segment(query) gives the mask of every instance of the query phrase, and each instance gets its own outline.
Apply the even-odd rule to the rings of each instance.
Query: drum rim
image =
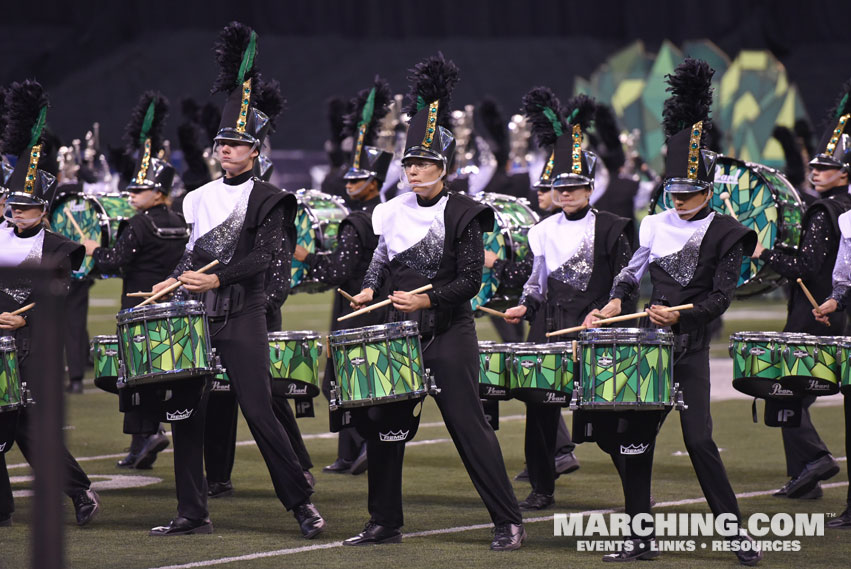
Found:
[[[332,331],[329,336],[330,344],[335,345],[345,343],[349,340],[367,340],[366,335],[373,335],[370,339],[374,340],[389,339],[395,339],[403,337],[415,336],[419,337],[419,327],[416,321],[408,320],[355,328]],[[401,331],[409,328],[413,333],[392,336],[378,337],[379,333],[391,331]]]
[[[16,351],[16,342],[14,336],[0,336],[0,351]]]
[[[108,344],[113,343],[118,344],[118,334],[114,335],[96,335],[91,338],[90,344]]]
[[[613,340],[628,341],[633,340],[637,343],[645,344],[649,343],[647,336],[656,336],[657,345],[665,345],[673,342],[674,338],[673,332],[651,328],[590,328],[579,332],[579,343],[584,344],[602,343],[594,340],[607,341]],[[593,337],[596,335],[600,337]]]
[[[768,331],[741,331],[737,332],[730,333],[730,341],[737,340],[758,340],[763,337],[767,337],[769,339],[773,339],[782,338],[782,332]]]
[[[268,332],[268,340],[270,343],[275,341],[302,340],[321,339],[321,334],[315,331],[309,330],[298,330],[296,331],[284,331]]]
[[[521,346],[518,344],[513,344],[510,353],[513,354],[527,355],[542,354],[550,355],[555,354],[573,354],[573,347],[571,343],[560,343],[540,344],[533,344],[529,346]]]
[[[196,300],[189,300],[185,301],[174,301],[134,307],[119,311],[116,317],[119,325],[133,323],[144,320],[170,317],[175,316],[206,316],[206,312],[204,303]],[[164,313],[176,312],[172,314],[166,314]]]

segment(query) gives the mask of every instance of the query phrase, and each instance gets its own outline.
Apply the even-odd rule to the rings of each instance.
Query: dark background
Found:
[[[179,100],[188,95],[205,101],[216,72],[211,47],[219,28],[235,18],[254,27],[260,34],[258,64],[264,75],[280,80],[289,105],[272,140],[273,148],[320,151],[328,132],[324,101],[333,94],[348,97],[368,85],[376,72],[387,78],[395,92],[406,91],[405,70],[422,58],[440,49],[460,66],[462,77],[454,95],[454,106],[476,102],[488,94],[495,96],[507,112],[517,110],[521,95],[534,85],[547,84],[565,99],[572,91],[574,75],[587,77],[607,56],[639,38],[651,52],[666,38],[680,46],[685,39],[711,39],[732,59],[743,48],[769,49],[786,65],[790,80],[799,87],[811,118],[820,120],[851,73],[851,43],[848,32],[850,7],[844,2],[718,0],[713,2],[648,1],[454,0],[409,1],[405,0],[298,0],[270,2],[192,0],[167,3],[130,1],[15,4],[0,17],[0,83],[36,77],[48,88],[52,103],[48,123],[65,141],[82,136],[94,120],[100,121],[103,140],[116,146],[129,113],[142,90],[159,89],[173,101],[167,134],[173,139],[179,120]]]

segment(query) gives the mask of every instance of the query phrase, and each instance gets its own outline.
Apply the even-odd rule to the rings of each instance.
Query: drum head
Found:
[[[298,207],[295,222],[297,236],[296,243],[302,246],[310,253],[315,253],[319,251],[331,251],[336,247],[339,225],[350,213],[341,199],[317,190],[309,189],[303,189],[296,192]],[[292,292],[320,292],[331,287],[315,281],[311,281],[310,287],[300,286],[306,283],[308,268],[306,263],[293,259],[291,270],[291,284]]]
[[[104,209],[94,196],[70,194],[59,198],[55,203],[49,219],[52,230],[69,239],[78,243],[84,240],[93,240],[98,242],[103,246],[108,246],[110,238],[110,227]],[[81,279],[90,273],[95,265],[92,257],[87,255],[79,269],[72,272],[72,278]],[[77,231],[76,227],[80,228],[82,235]]]

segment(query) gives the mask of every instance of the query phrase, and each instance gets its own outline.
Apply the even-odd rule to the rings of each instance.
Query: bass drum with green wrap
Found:
[[[306,249],[308,253],[329,252],[336,248],[339,225],[350,213],[342,198],[313,189],[300,189],[295,193],[298,203],[298,207],[295,222],[297,235],[296,243]],[[291,293],[303,292],[314,293],[329,290],[330,286],[308,276],[308,265],[293,258],[291,270]]]
[[[484,249],[496,254],[497,258],[515,262],[531,259],[532,254],[528,244],[528,230],[539,221],[539,216],[531,208],[527,199],[494,193],[482,193],[472,198],[490,207],[495,211],[497,230],[484,233]],[[475,315],[481,315],[482,311],[475,311],[480,305],[500,310],[517,305],[523,287],[512,288],[502,284],[490,268],[484,267],[480,292],[470,301]]]
[[[712,210],[724,214],[731,214],[721,194],[728,193],[734,217],[744,225],[757,233],[758,240],[765,248],[789,251],[796,251],[800,243],[803,206],[799,193],[778,170],[759,164],[746,162],[720,155],[716,162],[712,197],[709,204]],[[753,259],[748,254],[743,260],[738,285],[734,295],[740,299],[770,291],[785,283],[784,279],[762,261]],[[672,207],[660,187],[651,203],[650,214],[658,213]]]

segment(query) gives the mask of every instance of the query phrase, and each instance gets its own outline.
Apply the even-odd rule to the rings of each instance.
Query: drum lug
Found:
[[[330,411],[336,411],[339,407],[339,400],[337,396],[337,390],[336,385],[330,389],[329,408]]]
[[[577,386],[573,391],[569,405],[569,410],[575,411],[580,408],[579,403],[580,398],[581,386]]]
[[[680,390],[678,382],[674,384],[674,389],[676,393],[675,398],[675,403],[674,408],[680,411],[688,409],[688,406],[685,404],[682,391]]]
[[[427,393],[432,396],[434,396],[441,393],[441,388],[437,387],[434,376],[431,372],[429,368],[425,368],[425,380],[424,382],[427,386]]]

